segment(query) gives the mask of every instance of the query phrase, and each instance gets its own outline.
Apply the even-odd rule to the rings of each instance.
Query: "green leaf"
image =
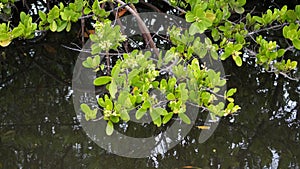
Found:
[[[189,11],[189,12],[186,13],[185,17],[187,22],[194,22],[195,21],[195,17],[193,13]]]
[[[147,109],[145,109],[141,108],[137,110],[135,116],[137,120],[141,119],[145,114],[147,111]]]
[[[90,8],[86,7],[84,9],[84,14],[86,15],[92,12],[92,10]]]
[[[99,97],[101,98],[98,98],[98,103],[101,107],[105,107],[105,103],[103,99],[104,98]]]
[[[20,19],[22,23],[25,23],[26,16],[25,12],[22,11],[20,14]]]
[[[176,78],[174,77],[173,77],[169,79],[168,82],[168,90],[172,92],[173,92],[176,82]]]
[[[97,55],[93,58],[92,63],[92,67],[94,68],[98,67],[98,66],[100,63],[100,57],[101,56]]]
[[[156,111],[150,109],[150,115],[152,119],[152,121],[154,121],[158,119],[159,118],[161,118],[159,113]]]
[[[154,124],[158,126],[156,127],[160,127],[162,123],[161,117],[157,118],[154,120],[153,121]]]
[[[61,24],[59,24],[57,28],[57,32],[59,32],[63,31],[66,27],[67,26],[67,22],[66,21],[62,21]]]
[[[133,69],[128,75],[128,81],[132,82],[131,81],[132,79],[140,73],[141,72],[137,69]]]
[[[13,38],[15,38],[21,36],[23,34],[24,30],[23,28],[18,26],[19,27],[15,27],[13,30],[12,33]]]
[[[130,117],[128,113],[125,109],[122,109],[120,112],[120,116],[122,120],[126,122],[130,120]]]
[[[150,101],[147,100],[143,102],[145,103],[142,104],[142,108],[145,109],[152,107],[151,106],[151,105]]]
[[[114,127],[112,122],[110,121],[108,121],[106,128],[106,134],[110,136],[110,134],[111,136],[114,130]]]
[[[191,120],[190,119],[187,115],[183,113],[179,113],[178,115],[183,122],[187,124],[191,124]]]
[[[163,124],[165,124],[169,122],[172,118],[173,116],[173,112],[172,112],[168,113],[168,114],[164,116],[163,120]]]
[[[235,6],[234,11],[239,14],[243,14],[245,10],[244,9],[243,7],[236,7]]]
[[[156,108],[152,110],[155,111],[159,114],[163,116],[167,115],[168,114],[167,110],[164,109],[160,107]]]
[[[242,66],[242,60],[240,56],[237,56],[233,57],[233,58],[237,66],[240,66],[238,67]]]
[[[280,49],[276,52],[278,53],[278,57],[280,57],[284,55],[285,51],[285,49]]]
[[[162,79],[160,82],[160,89],[163,91],[167,89],[168,85],[166,79]]]
[[[211,50],[211,56],[214,60],[218,60],[219,57],[217,52],[215,50]]]
[[[69,32],[71,29],[71,22],[70,21],[68,22],[67,23],[66,31]]]
[[[59,17],[59,9],[56,5],[49,11],[47,21],[50,23],[54,21],[55,19]]]
[[[257,16],[253,16],[253,18],[256,22],[261,23],[263,23],[263,19],[261,17]]]
[[[192,24],[189,28],[189,34],[191,35],[195,35],[195,34],[200,32],[199,28],[198,27],[196,22]]]
[[[240,6],[244,6],[246,4],[246,0],[237,0],[238,5]]]
[[[132,103],[130,97],[128,96],[132,96],[126,91],[121,91],[118,97],[118,102],[120,105],[121,103],[123,107],[128,108],[132,107]]]
[[[93,83],[94,83],[95,86],[99,86],[104,85],[110,82],[111,82],[112,78],[109,76],[102,76],[97,78],[96,78]]]
[[[226,99],[231,103],[234,102],[234,99],[229,97],[229,98]]]
[[[114,99],[115,97],[116,92],[117,94],[117,86],[115,81],[112,81],[112,82],[109,87],[109,92],[112,98]]]
[[[292,44],[293,42],[294,47],[299,50],[300,50],[300,39],[293,39]]]
[[[53,21],[51,22],[49,27],[52,32],[55,32],[57,29],[57,25],[56,21]]]
[[[118,123],[120,121],[119,117],[115,116],[110,116],[110,121],[112,121],[114,123]]]
[[[105,100],[105,108],[108,110],[113,110],[113,103],[111,99],[107,97],[109,96],[106,95]]]
[[[169,93],[167,96],[167,99],[170,100],[175,100],[176,98],[174,94],[173,93]]]
[[[80,105],[81,110],[86,114],[90,113],[91,111],[90,107],[86,104],[84,103]]]
[[[42,21],[45,21],[47,18],[46,14],[42,11],[40,9],[38,13],[39,14],[39,18],[40,17]]]
[[[237,89],[235,88],[231,88],[228,92],[227,90],[226,97],[229,97],[234,95],[235,92],[236,94]]]

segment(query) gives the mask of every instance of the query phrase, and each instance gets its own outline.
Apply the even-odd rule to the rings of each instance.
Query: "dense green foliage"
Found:
[[[209,57],[214,60],[225,60],[231,57],[238,67],[243,65],[243,55],[253,55],[256,59],[256,63],[268,71],[279,73],[286,73],[298,67],[296,61],[282,59],[286,51],[300,48],[300,32],[299,28],[300,14],[300,6],[296,6],[294,10],[288,10],[286,6],[280,9],[269,10],[260,16],[253,16],[249,13],[237,21],[231,21],[231,13],[243,14],[246,0],[202,0],[196,1],[192,0],[180,1],[173,0],[169,3],[175,6],[184,8],[186,21],[192,24],[185,32],[179,28],[173,27],[169,28],[170,40],[173,46],[165,54],[159,53],[155,62],[151,53],[136,50],[123,54],[122,58],[117,61],[110,70],[110,62],[100,66],[101,60],[100,53],[104,52],[107,59],[110,57],[109,50],[117,51],[127,39],[120,31],[121,26],[111,26],[111,21],[108,17],[112,11],[106,11],[103,4],[114,2],[116,8],[125,4],[120,0],[112,1],[106,0],[100,1],[96,0],[91,3],[86,0],[75,0],[74,3],[56,5],[47,13],[39,11],[40,23],[33,23],[30,15],[20,12],[20,22],[18,26],[12,28],[8,22],[0,24],[0,46],[8,46],[13,39],[20,38],[30,39],[34,38],[38,24],[39,30],[49,30],[53,32],[70,31],[73,23],[86,16],[91,16],[94,21],[95,34],[91,34],[90,38],[93,43],[91,47],[93,57],[89,57],[83,62],[83,66],[98,71],[106,71],[107,75],[98,77],[94,81],[94,86],[100,86],[105,85],[109,94],[102,95],[98,100],[99,108],[91,110],[85,103],[80,106],[85,115],[87,121],[96,119],[98,110],[103,114],[102,118],[108,122],[106,130],[108,135],[113,133],[113,125],[121,120],[126,121],[130,120],[129,115],[133,109],[137,109],[135,115],[136,119],[141,119],[145,113],[149,112],[153,122],[158,127],[169,122],[175,114],[186,123],[190,123],[190,118],[185,114],[187,103],[210,112],[212,117],[218,116],[222,117],[236,112],[241,108],[235,104],[232,97],[237,89],[232,89],[223,93],[218,92],[226,83],[225,77],[220,77],[220,73],[198,62],[202,57]],[[282,27],[282,35],[292,44],[286,48],[279,47],[276,41],[269,41],[257,34],[264,30],[269,30]],[[153,90],[157,90],[165,95],[165,99],[158,99],[149,93]],[[2,12],[9,13],[9,7],[12,1],[2,1]],[[210,34],[211,38],[200,39],[193,36],[202,33]],[[247,49],[251,41],[255,42],[259,48],[253,50]],[[162,73],[168,73],[168,78],[160,78]],[[228,105],[219,101],[226,98]],[[139,1],[126,1],[126,3],[136,3]]]

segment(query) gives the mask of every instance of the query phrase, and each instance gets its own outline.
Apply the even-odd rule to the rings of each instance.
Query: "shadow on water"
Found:
[[[229,60],[223,64],[229,77],[228,87],[237,87],[238,89],[235,100],[243,108],[238,114],[223,118],[213,136],[206,143],[198,144],[199,129],[194,127],[188,135],[174,148],[170,150],[165,154],[142,159],[132,159],[121,157],[111,154],[100,148],[86,136],[76,118],[72,103],[71,81],[73,68],[78,53],[63,48],[60,44],[78,43],[76,31],[69,34],[47,34],[43,40],[36,43],[26,42],[18,42],[0,51],[1,73],[0,92],[0,168],[86,168],[115,169],[150,168],[173,169],[185,166],[197,166],[203,168],[299,168],[300,160],[299,140],[300,136],[299,130],[300,124],[300,82],[291,81],[275,74],[262,73],[258,68],[248,65],[238,68]],[[298,71],[294,72],[296,76],[300,77],[299,66]],[[290,53],[299,56],[300,53]],[[141,130],[134,133],[144,132]]]

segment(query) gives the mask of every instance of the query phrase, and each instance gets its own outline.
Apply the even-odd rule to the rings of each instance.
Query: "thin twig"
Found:
[[[272,30],[270,29],[282,28],[284,26],[288,25],[288,23],[284,23],[280,25],[276,25],[269,27],[257,30],[257,31],[250,32],[245,36],[247,37],[254,34],[265,31]]]
[[[119,11],[117,10],[115,11],[113,11],[113,13],[115,16],[115,21],[117,22],[121,29],[120,30],[123,35],[125,35],[124,27],[121,21],[119,20],[117,11]],[[128,47],[129,43],[128,45],[128,41],[127,39],[124,43],[124,48],[127,53],[129,53],[129,49]],[[112,10],[113,9],[114,9],[113,3],[111,2],[109,2],[109,4]]]
[[[176,9],[182,13],[185,14],[186,12],[186,11],[177,6],[175,7],[171,5],[171,4],[168,0],[164,0],[162,1],[168,4],[168,5]]]
[[[297,81],[299,81],[300,79],[300,78],[295,78],[291,77],[285,73],[284,72],[280,72],[273,70],[269,71],[267,71],[265,72],[272,73],[277,73],[281,75],[290,80]]]
[[[106,55],[107,65],[107,71],[108,69],[107,74],[110,75],[110,57],[108,51],[106,51]]]
[[[146,6],[147,6],[157,12],[161,12],[162,11],[155,6],[150,3],[143,1],[145,0],[140,0],[140,3]]]
[[[67,49],[69,49],[75,51],[86,53],[87,53],[91,54],[91,50],[86,50],[78,48],[79,49],[70,47],[64,45],[60,45],[63,47]],[[113,54],[113,56],[117,56],[125,54],[126,53],[108,53],[108,54],[112,56]],[[106,55],[107,53],[97,53],[101,55]]]

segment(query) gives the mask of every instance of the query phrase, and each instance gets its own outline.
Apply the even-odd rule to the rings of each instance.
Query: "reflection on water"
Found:
[[[190,133],[174,148],[170,150],[165,154],[142,159],[132,159],[116,156],[100,148],[85,134],[76,118],[76,114],[73,109],[72,100],[71,80],[73,67],[78,53],[67,50],[59,45],[64,44],[70,44],[72,39],[76,39],[76,34],[71,33],[67,39],[65,34],[51,34],[46,36],[47,40],[36,44],[29,44],[22,46],[20,42],[0,51],[1,70],[0,95],[0,168],[101,168],[115,169],[150,168],[173,169],[185,166],[193,166],[205,168],[299,168],[300,160],[299,142],[300,138],[299,130],[300,124],[300,86],[299,82],[288,80],[274,74],[261,73],[255,68],[250,67],[238,68],[228,60],[224,65],[226,72],[230,73],[228,87],[238,87],[238,92],[235,99],[242,108],[238,114],[222,119],[217,129],[211,138],[203,144],[199,144],[197,140],[200,132],[198,128],[193,127]],[[144,134],[142,130],[131,128],[128,132]],[[298,71],[294,72],[295,76],[300,76],[299,65]]]

